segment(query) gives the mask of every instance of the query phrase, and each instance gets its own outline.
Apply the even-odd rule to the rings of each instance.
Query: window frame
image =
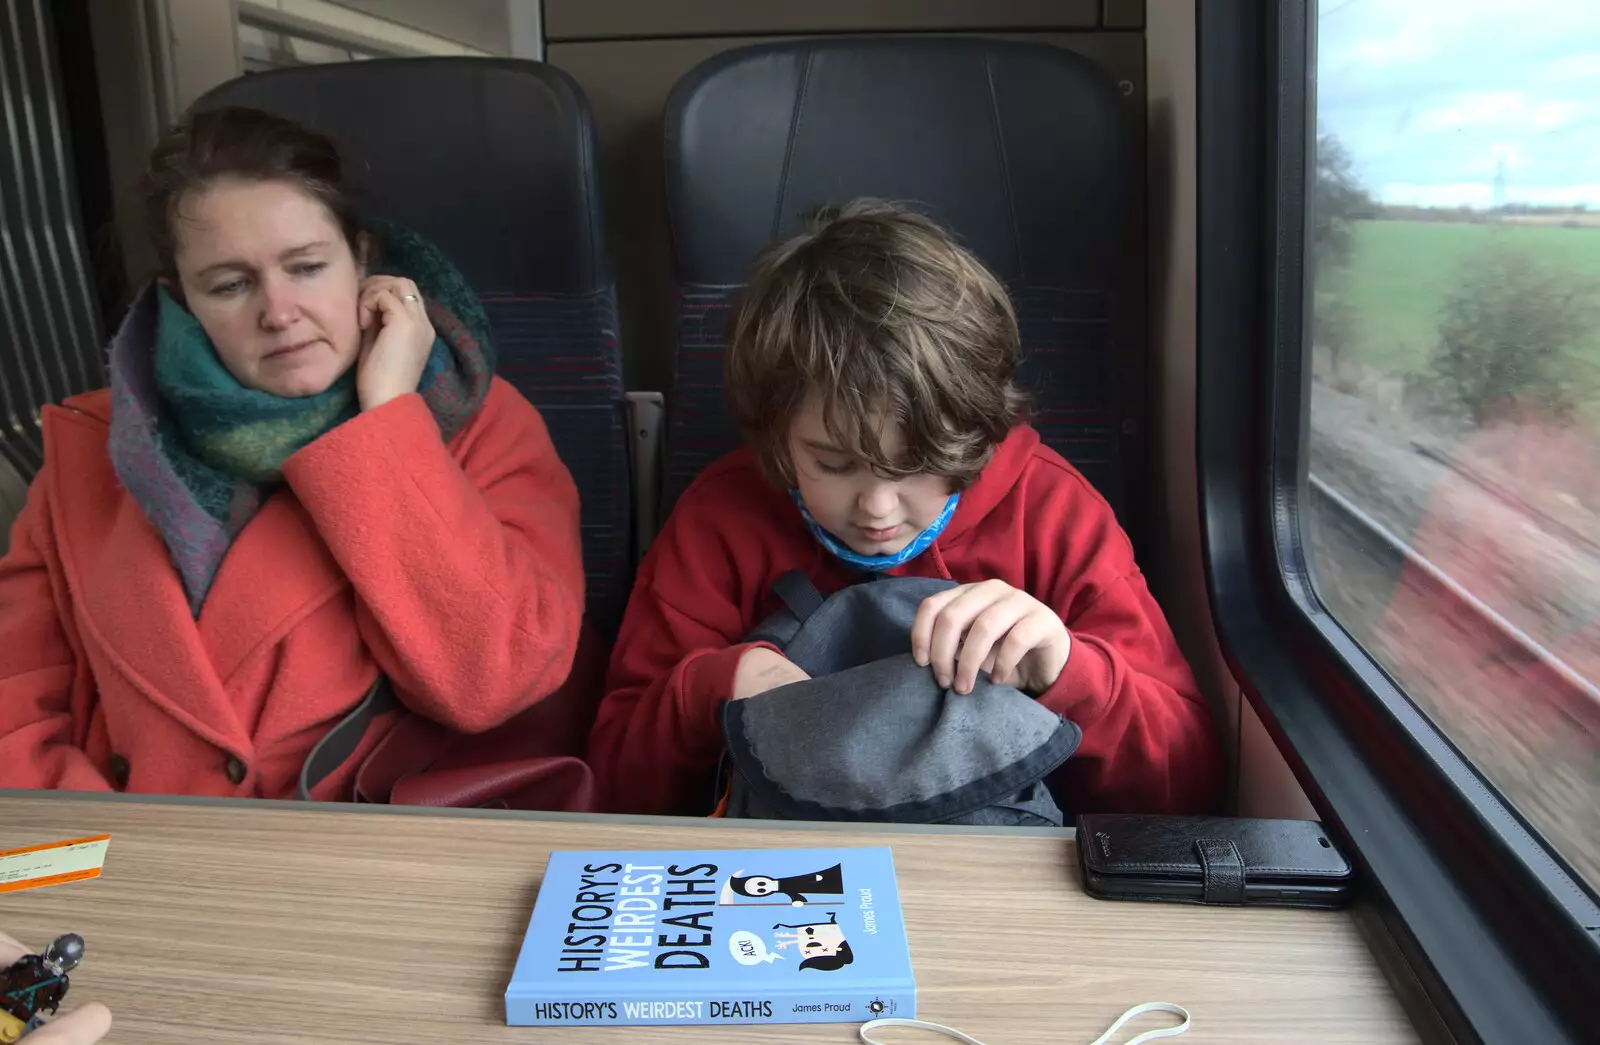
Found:
[[[1588,890],[1335,620],[1318,598],[1302,529],[1308,489],[1310,361],[1303,334],[1310,293],[1306,255],[1306,204],[1315,148],[1315,0],[1196,0],[1198,185],[1197,448],[1205,567],[1211,607],[1228,665],[1322,818],[1357,866],[1364,883],[1360,920],[1424,1040],[1470,1042],[1591,1041],[1593,993],[1600,984],[1600,908]]]

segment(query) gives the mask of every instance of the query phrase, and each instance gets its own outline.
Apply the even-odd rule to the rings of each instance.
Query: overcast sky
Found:
[[[1317,79],[1319,131],[1340,137],[1354,158],[1357,175],[1367,189],[1383,202],[1487,207],[1493,203],[1496,168],[1505,157],[1505,201],[1550,204],[1584,203],[1600,208],[1600,0],[1320,0]]]

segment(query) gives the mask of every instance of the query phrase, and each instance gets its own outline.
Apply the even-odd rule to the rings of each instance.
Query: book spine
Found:
[[[687,1025],[863,1022],[882,1017],[915,1018],[917,989],[911,983],[885,983],[874,986],[857,984],[836,989],[730,990],[715,995],[697,991],[626,998],[581,992],[558,996],[506,996],[506,1021],[508,1026],[645,1025]]]

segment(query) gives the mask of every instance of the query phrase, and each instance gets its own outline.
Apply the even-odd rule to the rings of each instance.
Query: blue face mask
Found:
[[[960,497],[959,492],[951,494],[938,516],[908,544],[897,553],[875,556],[866,556],[855,552],[818,524],[807,509],[798,490],[790,489],[790,495],[810,531],[823,546],[842,561],[856,569],[868,572],[882,572],[904,564],[923,552],[942,534],[956,510]]]

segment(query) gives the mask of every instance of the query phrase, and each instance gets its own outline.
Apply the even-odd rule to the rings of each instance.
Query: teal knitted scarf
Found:
[[[223,507],[217,498],[231,499],[231,486],[236,480],[262,487],[282,481],[281,465],[289,456],[358,412],[353,366],[319,395],[297,398],[282,397],[243,385],[227,370],[199,322],[162,288],[157,288],[158,315],[154,355],[156,389],[177,433],[180,452],[174,461],[187,486],[208,509]]]
[[[162,289],[149,287],[134,306],[110,346],[113,407],[109,452],[119,478],[163,537],[196,617],[230,544],[282,480],[282,466],[289,456],[358,413],[353,369],[317,396],[290,399],[244,386],[226,370],[201,325]],[[487,318],[462,277],[434,246],[405,228],[384,227],[386,272],[414,279],[421,291],[437,336],[418,386],[447,442],[477,414],[489,389],[494,363]]]

